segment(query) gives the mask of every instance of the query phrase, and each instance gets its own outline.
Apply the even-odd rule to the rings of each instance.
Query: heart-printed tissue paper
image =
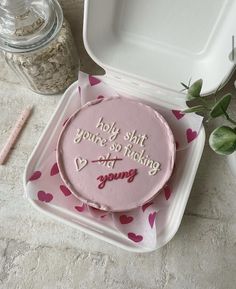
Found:
[[[177,151],[176,155],[175,168],[169,181],[155,198],[147,203],[137,208],[130,211],[115,213],[111,213],[90,207],[84,204],[74,196],[61,179],[56,159],[56,155],[55,146],[51,148],[37,165],[27,181],[26,190],[26,197],[43,203],[48,206],[56,206],[74,213],[75,214],[82,214],[86,217],[93,218],[104,224],[109,224],[115,228],[130,242],[135,246],[139,246],[143,248],[152,249],[156,248],[157,242],[158,227],[161,227],[166,211],[171,204],[173,197],[175,193],[175,189],[178,185],[178,175],[176,173],[180,159],[180,153],[192,146],[200,130],[202,123],[202,117],[194,114],[185,114],[176,108],[168,109],[164,108],[152,103],[145,102],[160,112],[167,121],[175,137]],[[117,92],[103,81],[104,76],[93,76],[80,72],[78,82],[78,106],[68,109],[59,124],[62,129],[71,114],[81,106],[96,99],[119,96]],[[78,160],[78,169],[86,165],[85,160]],[[60,129],[57,134],[57,138],[59,137]],[[53,141],[56,143],[57,139]]]

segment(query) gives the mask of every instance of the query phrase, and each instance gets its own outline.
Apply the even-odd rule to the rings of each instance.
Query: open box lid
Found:
[[[229,58],[232,48],[232,37],[236,28],[236,1],[226,0],[175,0],[99,0],[85,0],[84,29],[84,41],[86,49],[95,62],[105,69],[107,74],[114,73],[122,78],[127,77],[138,81],[156,84],[160,87],[169,90],[178,92],[182,88],[180,82],[187,83],[190,78],[194,81],[199,78],[204,78],[203,93],[209,93],[217,88],[219,84],[227,79],[234,68],[234,64]]]

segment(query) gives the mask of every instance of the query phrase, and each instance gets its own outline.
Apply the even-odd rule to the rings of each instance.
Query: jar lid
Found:
[[[0,49],[10,52],[18,53],[31,51],[39,48],[45,45],[49,42],[56,36],[62,25],[63,19],[63,12],[57,0],[3,0],[0,4]]]

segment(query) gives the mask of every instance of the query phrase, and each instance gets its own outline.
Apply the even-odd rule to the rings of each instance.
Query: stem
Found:
[[[210,106],[209,108],[207,101],[201,97],[200,96],[200,100],[205,109],[209,111],[210,110]]]

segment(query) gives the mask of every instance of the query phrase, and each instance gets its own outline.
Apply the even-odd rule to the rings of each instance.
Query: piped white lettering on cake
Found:
[[[83,140],[85,140],[90,141],[103,147],[106,146],[107,141],[108,140],[100,136],[100,134],[98,133],[95,134],[85,130],[79,129],[77,129],[76,138],[75,136],[74,143],[79,143]]]
[[[101,156],[96,160],[90,161],[93,163],[97,163],[112,169],[114,168],[116,161],[121,161],[122,159],[123,158],[112,157],[110,153],[109,153],[105,156]]]
[[[137,130],[133,130],[132,132],[126,132],[125,137],[124,135],[124,140],[126,140],[134,144],[137,144],[141,146],[142,147],[144,147],[144,143],[148,138],[146,134],[139,134],[135,131]]]
[[[149,168],[148,173],[151,177],[155,175],[161,170],[161,164],[150,157],[146,152],[146,143],[149,139],[148,135],[144,133],[140,133],[135,129],[125,132],[121,137],[124,141],[119,142],[120,129],[116,126],[116,122],[105,122],[103,117],[100,117],[95,126],[95,128],[101,130],[101,136],[99,132],[93,133],[89,131],[79,128],[77,129],[75,138],[74,139],[74,143],[78,144],[84,141],[89,141],[101,147],[107,147],[107,150],[117,154],[121,154],[125,157],[129,158],[134,161],[148,168]],[[110,159],[110,152],[105,157],[99,156],[96,160],[91,162],[96,162],[100,165],[106,166],[107,168],[114,169],[116,161],[114,158]],[[140,152],[137,147],[137,146],[142,148]],[[122,142],[127,141],[127,144]],[[108,136],[104,136],[104,134]],[[118,159],[120,155],[118,155]]]
[[[96,126],[96,128],[100,128],[102,131],[107,133],[110,134],[109,141],[114,141],[117,137],[120,131],[121,130],[116,127],[116,122],[113,122],[109,124],[104,122],[103,121],[103,117],[100,117],[98,122]]]
[[[76,158],[75,158],[74,162],[75,162],[76,169],[77,171],[81,171],[88,163],[88,160],[86,159],[84,159],[80,157]]]
[[[132,150],[133,146],[132,144],[129,144],[124,147],[124,156],[126,156],[145,166],[150,168],[149,172],[147,173],[152,176],[156,174],[160,169],[160,163],[149,158],[149,155],[145,155],[145,151],[144,149],[140,152],[139,152]]]

